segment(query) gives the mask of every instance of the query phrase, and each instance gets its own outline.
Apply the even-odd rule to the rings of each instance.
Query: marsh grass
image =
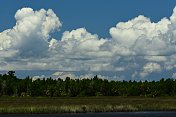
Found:
[[[131,97],[81,97],[83,98],[78,97],[76,98],[0,98],[0,113],[4,114],[6,113],[10,114],[11,113],[22,113],[35,114],[44,113],[42,114],[49,113],[47,114],[53,113],[51,114],[58,113],[76,113],[97,112],[124,112],[145,111],[176,111],[176,98],[170,98],[172,97],[166,98],[151,98]]]
[[[42,113],[78,113],[95,112],[113,112],[130,111],[137,111],[137,108],[130,106],[131,105],[126,106],[120,105],[122,106],[115,106],[109,105],[105,106],[95,105],[78,105],[80,106],[76,105],[78,106],[60,106],[56,107],[58,106],[46,107],[8,107],[0,108],[0,113],[8,113],[6,114],[15,113],[22,113],[20,114],[26,113],[33,114],[33,113],[37,114]]]

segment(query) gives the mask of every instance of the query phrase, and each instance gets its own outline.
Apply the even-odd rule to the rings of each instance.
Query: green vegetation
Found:
[[[150,82],[146,81],[145,82],[139,81],[109,81],[105,79],[101,79],[96,76],[91,79],[70,79],[68,76],[65,80],[59,79],[61,78],[55,79],[50,78],[44,79],[38,79],[33,81],[32,78],[28,77],[24,79],[20,79],[16,77],[14,71],[10,71],[6,74],[0,74],[0,113],[67,113],[90,112],[103,112],[136,111],[176,111],[176,80],[172,79],[162,79],[159,81],[154,81]]]
[[[73,113],[98,112],[122,112],[145,111],[176,111],[176,98],[172,97],[173,98],[165,98],[167,97],[161,98],[150,98],[142,97],[144,98],[138,97],[117,97],[113,96],[115,97],[72,97],[52,98],[46,98],[48,97],[42,98],[35,98],[27,97],[29,98],[23,97],[22,98],[16,97],[1,97],[0,100],[0,113]]]
[[[68,76],[65,80],[59,79],[61,78],[55,79],[50,78],[44,79],[38,79],[34,81],[29,77],[22,79],[17,78],[14,71],[10,71],[6,74],[0,74],[0,96],[21,97],[39,97],[37,96],[46,97],[72,97],[103,96],[138,96],[149,97],[172,96],[176,96],[176,80],[172,79],[162,79],[159,81],[154,81],[150,82],[146,81],[144,82],[138,81],[109,81],[105,79],[101,79],[96,76],[94,78],[90,79],[86,79],[86,78],[81,80],[79,79],[70,79]]]

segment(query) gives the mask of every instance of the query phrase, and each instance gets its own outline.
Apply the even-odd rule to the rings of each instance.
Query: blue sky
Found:
[[[152,79],[156,80],[162,77],[166,78],[171,77],[176,78],[175,67],[176,67],[175,54],[175,44],[176,40],[175,31],[175,12],[172,11],[176,5],[176,1],[156,0],[148,0],[144,1],[140,0],[77,0],[50,0],[46,1],[40,0],[35,1],[29,0],[2,0],[0,6],[0,59],[1,71],[15,70],[19,76],[32,75],[44,75],[49,76],[53,74],[57,77],[64,71],[66,75],[71,75],[75,77],[82,75],[92,76],[93,75],[98,74],[105,78],[120,80],[126,79],[139,80]]]
[[[147,0],[143,1],[139,0],[102,0],[66,0],[50,0],[45,1],[41,0],[33,1],[35,0],[2,0],[0,6],[1,15],[0,16],[0,31],[2,31],[11,27],[15,25],[15,22],[14,15],[18,9],[20,9],[24,7],[30,7],[34,9],[34,10],[38,10],[42,8],[47,9],[53,9],[53,10],[60,18],[63,23],[63,26],[60,33],[58,33],[53,36],[61,36],[62,32],[66,30],[72,30],[77,28],[84,27],[90,32],[92,33],[96,33],[102,37],[109,37],[109,28],[115,25],[119,22],[126,21],[135,17],[142,14],[143,15],[150,18],[151,20],[155,22],[159,20],[164,17],[170,17],[172,13],[172,11],[176,4],[176,1],[172,0],[168,1],[164,0]]]

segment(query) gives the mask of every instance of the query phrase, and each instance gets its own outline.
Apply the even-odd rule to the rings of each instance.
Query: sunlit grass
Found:
[[[81,97],[83,98],[78,97],[76,98],[0,98],[0,113],[76,113],[97,112],[124,112],[145,111],[176,111],[176,99],[174,98],[151,98],[131,97]]]
[[[137,108],[133,107],[129,105],[125,106],[127,105],[114,106],[110,105],[105,106],[97,105],[81,105],[77,106],[79,105],[73,106],[73,105],[71,106],[53,106],[49,107],[51,106],[45,107],[8,107],[0,108],[0,113],[32,113],[30,114],[35,113],[77,113],[94,112],[113,112],[130,111],[137,111]]]

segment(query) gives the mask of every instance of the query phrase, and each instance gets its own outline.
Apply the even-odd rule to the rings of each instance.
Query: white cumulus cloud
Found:
[[[46,11],[47,10],[42,9],[38,11],[34,11],[33,9],[29,8],[23,8],[19,10],[15,13],[16,24],[12,29],[8,29],[0,33],[0,50],[2,51],[6,51],[8,54],[8,51],[14,50],[18,51],[18,55],[23,56],[28,56],[26,57],[33,56],[39,56],[45,53],[48,49],[48,41],[50,33],[56,30],[61,27],[62,24],[61,23],[59,19],[54,12],[50,9]]]
[[[143,70],[140,74],[141,77],[145,77],[150,74],[154,72],[161,72],[162,68],[161,67],[158,63],[146,63],[148,64],[144,65]]]
[[[96,34],[92,34],[84,28],[80,28],[69,31],[65,31],[60,39],[51,38],[51,33],[57,31],[61,28],[62,24],[58,16],[51,9],[47,10],[43,9],[36,11],[31,8],[22,8],[17,11],[15,15],[16,25],[10,29],[0,32],[0,63],[1,67],[0,70],[29,70],[33,69],[38,70],[47,70],[70,71],[113,71],[119,73],[119,76],[130,77],[134,79],[137,77],[145,78],[151,74],[162,72],[164,70],[172,70],[176,68],[176,8],[174,8],[172,16],[169,18],[163,18],[157,22],[153,22],[148,18],[142,15],[141,15],[126,22],[119,22],[116,26],[109,28],[110,38],[101,38]]]

